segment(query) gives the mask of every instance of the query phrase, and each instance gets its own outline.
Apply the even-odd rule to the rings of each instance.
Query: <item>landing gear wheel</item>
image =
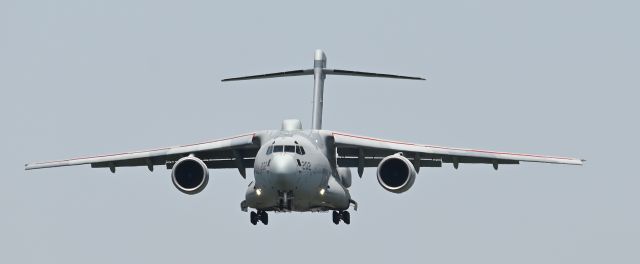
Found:
[[[263,211],[259,211],[259,214],[258,212],[259,219],[264,225],[268,225],[268,216],[267,212]]]
[[[337,211],[333,211],[332,215],[333,217],[333,223],[337,225],[339,224],[340,220],[340,215]]]
[[[348,211],[344,211],[340,213],[341,215],[341,217],[344,223],[348,225],[350,224],[350,213]]]
[[[250,211],[250,220],[251,224],[256,225],[258,221],[258,214],[256,212],[252,211],[251,213]]]

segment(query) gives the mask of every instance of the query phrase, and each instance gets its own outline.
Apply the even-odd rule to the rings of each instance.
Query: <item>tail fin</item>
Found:
[[[229,78],[221,80],[222,82],[231,81],[247,80],[256,79],[265,79],[269,78],[288,77],[296,76],[309,75],[313,75],[313,69],[309,69],[305,70],[298,70],[281,72],[264,74],[248,76]]]
[[[313,104],[312,129],[318,130],[321,129],[324,80],[327,75],[340,75],[364,77],[392,78],[397,79],[420,80],[425,80],[424,78],[418,77],[405,76],[388,74],[354,71],[335,69],[326,69],[326,54],[321,50],[316,50],[314,61],[314,69],[309,69],[297,70],[247,76],[223,79],[222,82],[244,80],[261,79],[298,76],[307,75],[314,75],[314,97]]]
[[[390,78],[400,79],[417,80],[425,80],[424,78],[418,77],[405,76],[388,74],[366,72],[335,69],[321,69],[325,75],[341,75],[350,76],[367,77]],[[283,77],[290,77],[308,75],[314,75],[314,69],[306,69],[304,70],[296,70],[256,75],[239,77],[223,79],[222,82],[233,81],[260,79],[276,78]]]
[[[368,77],[391,78],[399,79],[420,80],[425,80],[424,78],[418,77],[404,76],[398,75],[386,74],[366,72],[354,71],[335,69],[323,69],[324,73],[328,75],[344,75],[351,76]]]

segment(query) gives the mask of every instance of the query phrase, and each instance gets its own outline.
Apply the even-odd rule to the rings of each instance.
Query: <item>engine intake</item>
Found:
[[[193,156],[188,156],[180,159],[174,164],[172,172],[172,180],[175,187],[183,193],[191,195],[201,192],[207,185],[209,178],[208,168],[204,162],[198,158]]]
[[[411,188],[415,181],[416,175],[417,173],[412,163],[405,157],[399,154],[396,154],[385,157],[379,164],[377,170],[377,178],[380,185],[388,191],[395,193],[401,193],[406,191]]]

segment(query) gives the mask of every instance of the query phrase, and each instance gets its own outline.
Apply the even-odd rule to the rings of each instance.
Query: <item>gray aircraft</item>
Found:
[[[209,180],[209,169],[237,169],[242,177],[246,179],[246,168],[254,168],[254,180],[249,184],[244,200],[240,204],[241,210],[256,209],[250,212],[250,221],[254,226],[259,222],[268,224],[268,211],[287,212],[332,212],[333,223],[337,224],[341,221],[350,225],[350,214],[348,210],[352,205],[355,211],[358,206],[351,196],[348,189],[352,183],[351,168],[356,168],[358,175],[362,176],[365,167],[377,167],[377,179],[382,188],[393,193],[403,193],[411,188],[421,167],[441,167],[443,163],[451,163],[456,170],[461,163],[491,164],[496,171],[500,165],[530,162],[582,165],[584,160],[580,159],[457,148],[399,142],[326,130],[322,130],[322,117],[324,78],[329,75],[340,75],[420,80],[424,78],[333,69],[326,69],[326,57],[323,51],[316,49],[313,69],[289,71],[226,79],[221,81],[232,81],[308,75],[314,75],[313,110],[311,129],[305,130],[299,120],[284,120],[280,130],[268,130],[245,134],[223,139],[187,145],[115,154],[26,164],[25,170],[55,167],[89,164],[94,168],[109,168],[114,174],[117,167],[146,166],[152,172],[155,165],[163,165],[170,170],[173,183],[179,191],[191,195],[199,193],[206,187]]]

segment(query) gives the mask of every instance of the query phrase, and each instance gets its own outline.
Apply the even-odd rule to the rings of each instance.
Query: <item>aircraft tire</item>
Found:
[[[350,213],[348,211],[345,211],[341,212],[341,217],[344,223],[348,225],[350,224]]]
[[[258,221],[258,216],[256,212],[252,211],[250,214],[250,220],[251,224],[256,225]]]
[[[259,214],[259,218],[261,222],[265,225],[268,225],[268,213],[265,211],[260,211]]]
[[[337,211],[333,211],[332,215],[333,217],[333,223],[337,225],[339,224],[340,220],[340,215]]]

